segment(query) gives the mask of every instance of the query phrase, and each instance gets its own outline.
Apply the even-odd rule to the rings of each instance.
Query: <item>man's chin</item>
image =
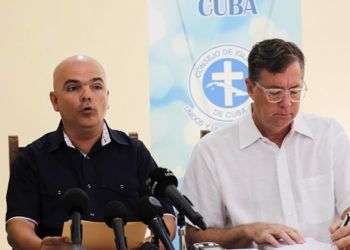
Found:
[[[275,124],[275,129],[276,133],[278,131],[282,132],[283,131],[289,130],[291,128],[292,120],[288,120],[290,121],[286,121],[282,122],[280,121],[276,123]]]
[[[275,116],[271,124],[275,129],[276,130],[285,130],[285,129],[290,127],[293,121],[293,117],[291,116],[287,116],[283,117],[278,117],[277,120]]]
[[[79,127],[81,127],[83,129],[90,129],[98,127],[102,125],[103,121],[102,119],[102,121],[95,119],[84,119],[79,121]]]

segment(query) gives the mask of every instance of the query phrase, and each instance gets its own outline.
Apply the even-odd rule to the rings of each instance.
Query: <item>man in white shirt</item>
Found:
[[[248,56],[249,76],[246,80],[247,90],[252,100],[251,113],[231,126],[205,136],[195,147],[184,179],[183,192],[193,203],[195,207],[203,216],[208,225],[209,229],[201,231],[191,226],[187,227],[187,244],[205,241],[214,241],[227,248],[237,248],[250,247],[255,244],[270,244],[276,247],[280,246],[281,241],[288,244],[304,243],[304,237],[311,237],[321,241],[334,241],[339,248],[350,247],[350,226],[340,227],[340,217],[344,217],[350,206],[350,144],[346,133],[336,121],[311,115],[298,114],[300,103],[307,89],[304,80],[304,55],[295,44],[278,39],[269,39],[256,44]]]

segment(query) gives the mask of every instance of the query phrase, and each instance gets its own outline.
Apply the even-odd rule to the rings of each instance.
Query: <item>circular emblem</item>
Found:
[[[248,75],[248,70],[247,61],[248,51],[241,47],[234,45],[222,45],[210,49],[201,55],[192,67],[189,78],[189,91],[193,102],[200,111],[209,117],[216,120],[228,122],[233,120],[240,115],[236,115],[249,104],[249,97],[246,88],[245,80]]]

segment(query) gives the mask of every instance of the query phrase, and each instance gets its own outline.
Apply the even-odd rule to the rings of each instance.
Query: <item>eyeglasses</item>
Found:
[[[263,90],[265,94],[268,101],[268,102],[272,103],[276,103],[281,102],[284,96],[288,93],[289,97],[292,102],[300,102],[305,96],[307,89],[305,82],[302,82],[301,86],[289,89],[273,88],[267,88],[262,86],[257,82],[255,82],[256,86],[262,90]]]

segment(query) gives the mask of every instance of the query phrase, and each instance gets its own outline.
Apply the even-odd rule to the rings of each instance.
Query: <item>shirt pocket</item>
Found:
[[[107,183],[100,186],[97,190],[97,194],[98,198],[100,204],[106,204],[111,201],[118,201],[123,203],[127,207],[128,211],[128,220],[133,221],[137,216],[137,203],[140,199],[137,186],[135,186],[129,183],[122,183],[124,184],[116,183]]]
[[[104,197],[105,202],[107,202],[113,200],[117,200],[123,202],[130,202],[135,203],[139,198],[138,187],[129,183],[105,183],[98,188],[98,192],[101,198]]]
[[[64,208],[63,199],[65,192],[70,188],[63,186],[51,186],[45,188],[40,191],[41,201],[40,209],[41,219],[44,224],[47,223],[52,223],[52,218],[54,218],[55,222],[62,221],[62,222],[68,219],[68,215],[65,209]]]
[[[334,217],[335,208],[334,203],[335,205],[333,187],[331,175],[323,174],[325,175],[319,175],[311,178],[307,178],[300,181],[301,199],[302,207],[303,211],[304,221],[310,224],[316,224],[324,222],[330,220]]]
[[[46,188],[41,190],[40,192],[41,198],[43,205],[47,205],[49,203],[53,203],[56,205],[60,203],[64,204],[63,203],[63,199],[64,195],[68,188],[67,188],[63,186],[58,187],[50,186],[51,187],[46,187]]]

